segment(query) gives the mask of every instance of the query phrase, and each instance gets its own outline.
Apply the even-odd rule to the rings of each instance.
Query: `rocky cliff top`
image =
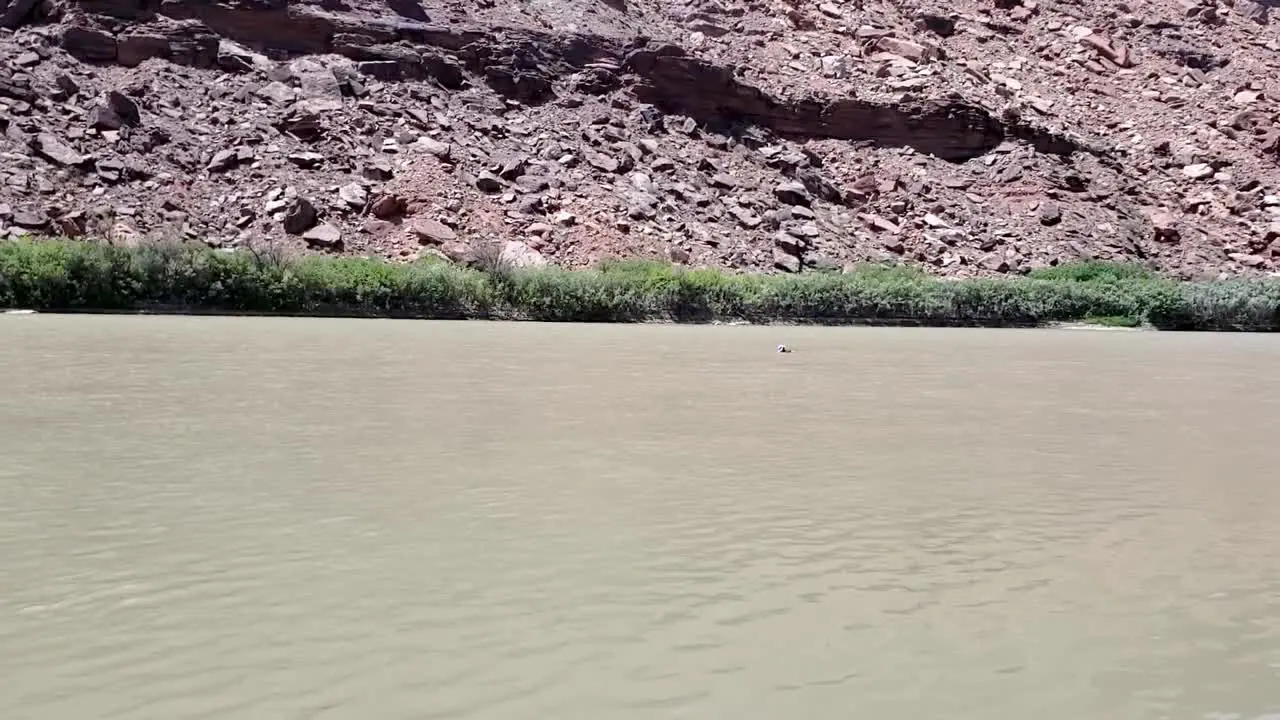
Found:
[[[1099,3],[963,0],[942,9],[910,0],[853,2],[793,0],[385,0],[0,0],[0,237],[34,234],[88,235],[128,243],[151,237],[182,237],[224,247],[271,243],[323,252],[411,258],[430,252],[462,260],[497,240],[513,262],[578,266],[609,256],[656,256],[694,265],[794,272],[864,261],[907,260],[946,276],[993,275],[1087,257],[1138,261],[1183,277],[1269,274],[1280,262],[1280,136],[1275,99],[1280,43],[1268,3],[1170,0]]]

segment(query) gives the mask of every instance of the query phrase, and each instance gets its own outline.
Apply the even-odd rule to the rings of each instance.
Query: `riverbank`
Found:
[[[195,245],[163,245],[126,248],[76,241],[0,243],[0,308],[92,312],[159,312],[468,319],[515,319],[568,322],[715,322],[865,324],[1010,327],[1076,323],[1186,330],[1280,331],[1280,280],[1177,282],[1131,266],[1089,263],[1039,270],[1026,277],[951,281],[937,279],[908,268],[871,266],[845,273],[809,273],[794,275],[740,275],[640,261],[610,263],[588,270],[490,268],[484,271],[431,260],[402,265],[372,259],[313,257],[287,259],[242,251],[222,252]]]

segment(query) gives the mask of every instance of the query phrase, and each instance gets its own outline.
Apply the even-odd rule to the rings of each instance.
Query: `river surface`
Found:
[[[604,326],[357,320],[0,315],[0,716],[7,720],[283,719],[823,719],[1252,720],[1280,715],[1280,337],[1080,331]]]

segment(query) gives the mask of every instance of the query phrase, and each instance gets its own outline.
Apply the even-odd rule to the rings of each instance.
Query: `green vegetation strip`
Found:
[[[849,323],[906,323],[932,325],[1023,326],[1067,322],[1174,329],[1280,331],[1280,280],[1181,282],[1160,278],[1138,267],[1096,262],[1044,269],[1019,278],[946,281],[903,267],[868,266],[851,272],[786,275],[747,275],[677,267],[649,261],[618,261],[588,270],[490,268],[485,271],[438,262],[396,264],[371,259],[310,257],[289,260],[244,252],[215,251],[198,245],[163,245],[125,248],[87,242],[0,242],[0,307],[44,310],[217,312],[448,318],[507,318],[552,321],[627,322],[654,320]]]

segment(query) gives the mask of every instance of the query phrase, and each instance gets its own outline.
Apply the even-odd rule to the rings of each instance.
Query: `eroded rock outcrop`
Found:
[[[897,4],[633,3],[573,2],[534,6],[476,2],[224,0],[0,1],[0,25],[18,29],[0,41],[0,235],[181,236],[216,245],[281,243],[313,251],[466,258],[468,244],[497,240],[529,257],[573,265],[610,255],[658,255],[679,262],[793,272],[895,258],[954,275],[1007,273],[1081,256],[1138,259],[1183,275],[1268,273],[1280,259],[1275,158],[1280,139],[1265,68],[1279,48],[1268,24],[1218,13],[1209,0],[1191,11],[1154,2],[1090,21],[1076,10],[1010,3],[993,8],[972,2],[945,16]]]

